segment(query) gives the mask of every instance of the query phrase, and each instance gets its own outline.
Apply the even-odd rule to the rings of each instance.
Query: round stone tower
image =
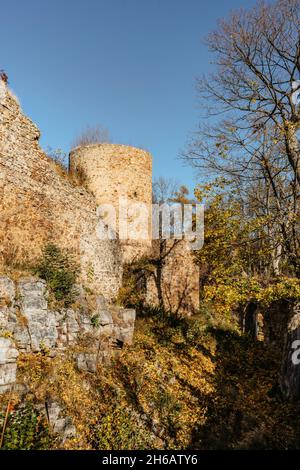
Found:
[[[98,205],[111,204],[116,212],[116,230],[119,234],[124,253],[124,261],[130,261],[148,253],[151,247],[152,183],[152,158],[150,153],[138,148],[122,145],[103,143],[77,147],[70,152],[70,171],[80,177],[87,188],[94,196]],[[124,230],[124,217],[126,213],[125,231]],[[145,215],[148,210],[147,221]]]

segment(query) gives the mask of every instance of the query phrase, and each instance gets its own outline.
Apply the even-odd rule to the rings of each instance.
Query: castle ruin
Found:
[[[0,214],[1,218],[0,239],[0,265],[11,261],[20,265],[30,261],[39,255],[43,246],[49,241],[74,252],[80,265],[80,281],[89,285],[95,292],[103,295],[110,302],[116,298],[122,282],[122,264],[153,253],[154,248],[151,236],[152,168],[152,159],[150,154],[144,150],[123,145],[109,144],[97,144],[84,146],[73,149],[70,153],[70,172],[84,176],[84,183],[76,186],[67,175],[62,175],[57,166],[42,150],[39,145],[40,132],[34,123],[24,115],[17,100],[12,94],[4,81],[0,79],[2,92],[0,106]],[[104,223],[97,215],[97,207],[102,204],[111,204],[115,209],[118,216],[120,198],[126,198],[129,202],[143,203],[149,210],[148,230],[147,237],[138,240],[126,239],[101,239],[97,234],[97,228]],[[198,290],[197,285],[197,270],[183,240],[180,249],[174,250],[173,259],[167,262],[169,267],[165,276],[167,285],[172,287],[167,296],[178,297],[181,283],[183,292],[192,286],[194,310],[197,309]],[[155,290],[150,285],[151,293],[148,298],[155,303]],[[167,304],[173,304],[168,297]]]

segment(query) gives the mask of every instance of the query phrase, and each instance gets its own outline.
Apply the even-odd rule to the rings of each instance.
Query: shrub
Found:
[[[39,413],[30,403],[26,403],[10,413],[4,434],[2,449],[7,450],[44,450],[49,448],[52,440],[45,418],[39,414]],[[4,420],[4,413],[0,413],[0,425],[2,430]]]
[[[151,437],[137,417],[135,413],[129,408],[125,408],[122,406],[116,406],[107,412],[96,426],[94,433],[95,441],[93,444],[93,448],[101,450],[139,450],[151,448]]]
[[[50,158],[60,167],[62,171],[67,172],[68,170],[68,157],[66,153],[63,150],[59,149],[53,149],[49,146],[46,150],[46,155]]]
[[[78,268],[72,256],[69,252],[64,252],[54,244],[47,244],[43,250],[42,255],[34,268],[34,273],[47,282],[48,287],[53,294],[56,301],[63,302],[64,306],[69,306],[74,300],[76,294],[75,285],[78,272]]]

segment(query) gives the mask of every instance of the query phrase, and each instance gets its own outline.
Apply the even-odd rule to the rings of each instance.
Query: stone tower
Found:
[[[98,205],[111,204],[115,208],[117,221],[116,230],[120,235],[124,256],[124,261],[130,261],[148,253],[151,248],[151,220],[152,188],[152,156],[144,150],[129,146],[105,143],[77,147],[70,152],[70,171],[78,174],[83,178],[85,186],[94,196]],[[130,237],[126,238],[121,236],[119,222],[121,216],[120,205],[120,200],[127,201],[129,209],[126,213],[129,224],[141,216],[144,217],[142,224],[146,229],[141,237],[137,234],[136,238]],[[149,216],[147,220],[139,211],[136,206],[130,204],[143,203],[148,209]]]

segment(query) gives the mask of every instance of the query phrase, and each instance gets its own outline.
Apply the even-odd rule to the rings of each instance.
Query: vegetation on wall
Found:
[[[0,425],[2,444],[1,450],[47,450],[55,441],[54,436],[51,436],[48,428],[48,424],[44,416],[41,415],[31,402],[27,402],[23,404],[17,403],[9,405],[9,409],[8,420],[5,421],[6,413],[0,411]]]
[[[36,275],[45,280],[50,291],[53,295],[56,301],[63,303],[64,306],[69,306],[74,300],[76,293],[75,287],[78,271],[78,267],[71,253],[64,251],[53,243],[49,243],[44,248],[41,256],[34,267],[33,270]]]

